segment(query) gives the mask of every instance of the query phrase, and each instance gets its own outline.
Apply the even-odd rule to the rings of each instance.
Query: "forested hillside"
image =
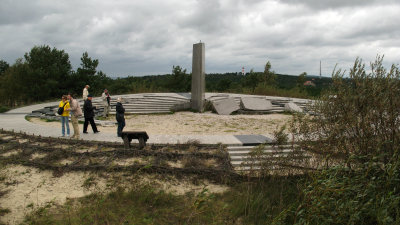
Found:
[[[83,88],[87,83],[91,86],[90,93],[98,96],[106,88],[113,94],[139,93],[146,92],[189,92],[191,87],[191,75],[187,70],[177,65],[172,67],[171,74],[140,76],[130,76],[123,78],[112,78],[96,68],[100,63],[98,59],[92,59],[86,51],[82,54],[80,66],[74,71],[71,65],[68,53],[45,45],[34,47],[21,58],[17,59],[15,63],[11,65],[3,60],[0,60],[0,107],[4,109],[16,106],[60,98],[63,94],[74,93],[80,96]],[[331,78],[308,77],[306,73],[296,76],[276,74],[271,69],[271,64],[267,61],[264,72],[256,72],[252,70],[244,75],[237,73],[228,73],[218,74],[214,73],[206,74],[206,92],[223,92],[270,95],[296,97],[309,98],[318,97],[323,89],[327,88],[331,83]],[[314,85],[304,86],[305,81],[312,81]]]

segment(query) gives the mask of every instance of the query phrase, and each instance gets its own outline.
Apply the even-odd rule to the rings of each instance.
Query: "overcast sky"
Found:
[[[339,67],[347,70],[358,56],[367,64],[375,59],[377,54],[385,54],[385,65],[400,64],[400,0],[394,0],[114,0],[0,0],[0,59],[12,64],[34,46],[48,45],[68,53],[74,70],[79,67],[81,54],[87,50],[89,56],[100,61],[99,69],[112,77],[162,74],[171,73],[172,65],[179,65],[191,72],[192,45],[201,41],[205,43],[206,51],[206,73],[221,72],[240,72],[243,65],[248,72],[252,67],[255,71],[263,71],[266,62],[270,61],[275,73],[297,75],[305,71],[311,75],[318,75],[320,60],[322,61],[322,74],[329,77],[336,63]]]

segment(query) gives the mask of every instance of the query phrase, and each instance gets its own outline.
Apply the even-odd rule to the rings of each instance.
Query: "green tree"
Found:
[[[23,79],[29,83],[30,83],[29,87],[26,91],[31,98],[36,101],[42,101],[51,98],[59,98],[63,94],[68,93],[68,87],[65,85],[71,74],[71,66],[68,54],[61,50],[55,48],[51,49],[47,44],[42,46],[36,46],[32,48],[30,52],[24,55],[26,62],[30,66],[31,73],[25,75]]]
[[[190,80],[190,76],[186,73],[186,69],[184,69],[179,66],[173,66],[172,73],[172,74],[170,77],[168,84],[169,90],[176,92],[185,92],[190,90],[190,84],[191,86]]]
[[[226,79],[223,79],[219,81],[218,82],[216,86],[216,90],[220,92],[223,92],[228,91],[228,90],[230,87],[232,83],[232,81],[228,79],[224,78]]]
[[[276,86],[276,75],[274,71],[271,71],[271,64],[268,60],[265,66],[263,74],[264,78],[264,80],[267,86]]]
[[[99,59],[92,59],[86,51],[82,54],[80,67],[76,69],[78,70],[73,74],[72,78],[69,83],[71,87],[72,92],[76,93],[79,95],[81,94],[82,90],[86,84],[90,85],[89,93],[97,95],[103,92],[104,88],[106,88],[111,81],[111,79],[106,76],[106,74],[101,71],[97,71],[97,67],[99,64]]]
[[[5,61],[4,60],[0,60],[0,76],[9,68],[9,64]]]
[[[251,88],[253,94],[255,89],[260,82],[262,82],[263,78],[259,73],[255,73],[253,69],[251,69],[250,72],[245,75],[244,84],[246,86]]]
[[[304,82],[306,82],[306,78],[307,74],[308,73],[304,72],[300,74],[297,79],[297,85],[298,87],[302,87],[304,86]]]
[[[10,107],[14,107],[21,104],[29,103],[35,98],[31,95],[30,88],[32,84],[31,80],[27,79],[32,76],[33,78],[32,71],[27,63],[21,59],[17,59],[15,64],[8,68],[0,78],[0,103]]]
[[[95,75],[97,71],[97,67],[99,63],[98,59],[95,59],[93,60],[89,57],[87,52],[84,52],[81,58],[81,67],[77,69],[77,73],[80,74],[90,77]]]

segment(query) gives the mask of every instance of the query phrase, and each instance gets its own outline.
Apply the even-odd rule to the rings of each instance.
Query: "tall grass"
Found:
[[[3,113],[8,111],[9,109],[10,111],[10,108],[6,106],[0,105],[0,113]]]
[[[334,73],[332,89],[314,107],[315,116],[307,117],[296,115],[297,121],[292,128],[299,147],[320,156],[320,172],[316,173],[302,192],[304,197],[297,206],[289,208],[280,218],[293,218],[290,224],[400,224],[400,137],[400,69],[395,64],[388,70],[383,67],[383,57],[377,56],[376,60],[370,64],[371,70],[366,70],[365,65],[360,59],[356,59],[354,65],[350,70],[350,79],[344,78],[344,73],[340,69]]]
[[[158,190],[150,186],[138,187],[127,190],[120,188],[108,194],[97,193],[76,200],[72,200],[61,206],[54,208],[42,207],[26,217],[24,224],[151,224],[270,224],[280,212],[298,199],[299,177],[275,177],[252,182],[246,182],[238,184],[221,194],[212,194],[205,188],[199,193],[190,192],[184,195],[177,195]]]

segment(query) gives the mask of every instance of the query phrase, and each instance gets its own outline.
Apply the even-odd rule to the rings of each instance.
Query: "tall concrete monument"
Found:
[[[201,43],[193,44],[192,72],[191,97],[191,108],[199,112],[204,112],[205,88],[205,44],[200,42]]]

